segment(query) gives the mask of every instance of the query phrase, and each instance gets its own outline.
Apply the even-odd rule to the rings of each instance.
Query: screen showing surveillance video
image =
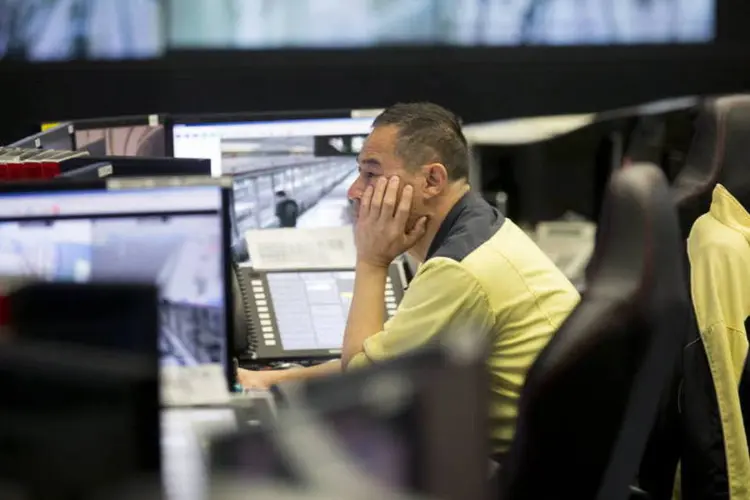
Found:
[[[620,0],[609,2],[598,0],[379,0],[284,0],[231,0],[223,2],[212,0],[170,0],[169,44],[176,48],[213,48],[268,49],[290,47],[346,48],[385,45],[447,45],[470,46],[564,45],[569,46],[647,44],[705,43],[715,40],[717,0]]]
[[[75,131],[76,150],[86,150],[93,156],[127,156],[150,157],[166,157],[166,144],[165,131],[163,125],[152,126],[146,125],[127,126],[95,129],[79,130]]]
[[[16,277],[33,276],[47,281],[155,283],[160,289],[160,357],[163,365],[189,366],[226,363],[225,314],[225,279],[222,246],[223,236],[220,189],[213,187],[181,188],[128,191],[91,191],[62,194],[7,195],[0,197],[0,275]]]
[[[80,59],[139,59],[158,57],[163,51],[162,11],[164,2],[157,0],[0,0],[0,61],[4,58],[36,62],[61,61]]]
[[[175,124],[173,133],[175,157],[190,158],[211,158],[213,175],[232,175],[234,182],[234,215],[238,233],[243,234],[250,229],[287,228],[315,228],[349,226],[353,224],[353,211],[346,192],[358,176],[356,157],[372,125],[372,118],[327,118],[264,122],[197,124]]]

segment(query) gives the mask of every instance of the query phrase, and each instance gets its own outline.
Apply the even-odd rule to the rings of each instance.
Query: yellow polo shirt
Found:
[[[488,366],[491,376],[490,422],[492,452],[501,454],[507,451],[513,438],[520,394],[528,369],[555,332],[580,300],[579,294],[566,277],[522,230],[474,193],[467,193],[453,208],[441,226],[428,252],[427,258],[410,284],[396,313],[384,326],[383,330],[365,340],[364,350],[353,358],[348,367],[355,367],[390,358],[424,345],[440,333],[470,325],[471,333],[480,332],[487,336],[490,347]]]

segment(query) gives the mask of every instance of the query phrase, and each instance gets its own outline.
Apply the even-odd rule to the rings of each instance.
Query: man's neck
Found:
[[[461,182],[463,183],[456,183],[444,197],[437,206],[433,214],[429,216],[425,234],[409,251],[409,254],[420,263],[426,260],[427,253],[444,220],[455,205],[470,189],[469,183]]]

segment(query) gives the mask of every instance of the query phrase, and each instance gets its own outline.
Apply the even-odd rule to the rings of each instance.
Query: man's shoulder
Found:
[[[457,287],[471,286],[481,283],[474,270],[467,266],[462,262],[449,257],[435,256],[422,263],[413,279],[409,285],[409,289],[418,288],[432,294],[453,292]]]

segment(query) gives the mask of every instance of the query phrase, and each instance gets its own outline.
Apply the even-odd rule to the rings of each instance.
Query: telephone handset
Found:
[[[277,361],[301,359],[324,359],[339,357],[354,284],[354,269],[331,269],[260,271],[248,266],[234,265],[235,351],[240,358],[262,361]],[[395,313],[407,285],[407,275],[402,261],[396,261],[389,268],[385,299],[385,317],[389,318]]]

